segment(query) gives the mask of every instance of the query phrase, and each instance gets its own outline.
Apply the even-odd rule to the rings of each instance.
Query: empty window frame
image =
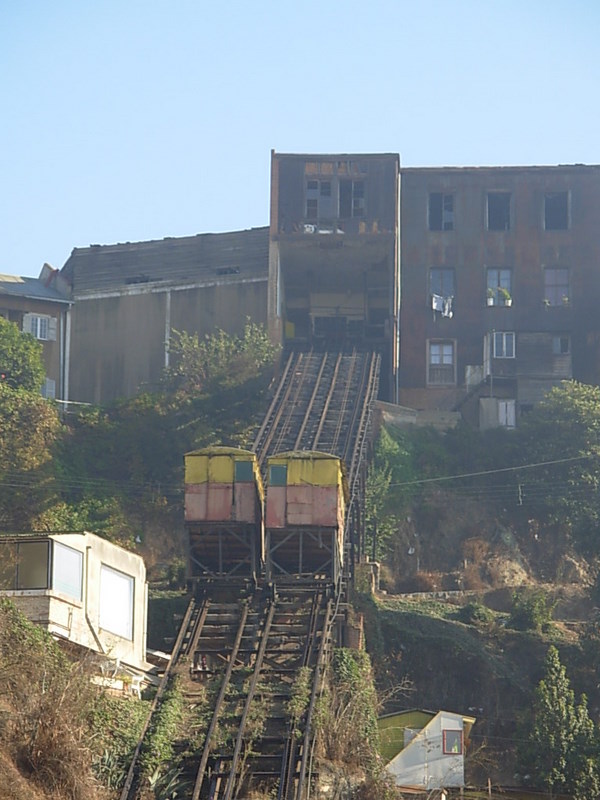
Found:
[[[365,184],[363,180],[357,180],[341,179],[339,182],[339,215],[341,219],[346,219],[365,216]]]
[[[487,291],[488,305],[512,305],[512,270],[503,268],[488,268],[486,272]]]
[[[569,270],[565,268],[546,268],[544,271],[544,304],[550,306],[559,306],[568,304],[569,300]]]
[[[428,215],[429,225],[429,230],[434,231],[449,231],[454,229],[454,196],[451,194],[446,194],[438,192],[429,193],[429,211]]]
[[[506,231],[510,230],[510,214],[511,194],[507,192],[489,192],[487,195],[487,226],[489,230],[498,231]]]
[[[493,331],[493,358],[515,358],[515,333],[513,332]]]
[[[569,191],[561,191],[559,192],[550,192],[545,194],[544,199],[544,226],[546,230],[565,230],[569,228]]]
[[[445,341],[428,341],[428,347],[427,370],[427,384],[433,386],[456,385],[456,348],[454,340],[447,340]]]
[[[552,337],[552,349],[553,355],[566,355],[570,354],[570,337],[567,335],[556,335]]]
[[[444,297],[451,297],[455,296],[455,270],[452,268],[430,268],[430,293]]]
[[[463,738],[461,730],[451,730],[447,729],[443,731],[443,755],[461,755],[463,752]]]

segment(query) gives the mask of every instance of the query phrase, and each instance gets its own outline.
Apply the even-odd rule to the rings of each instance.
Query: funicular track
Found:
[[[331,652],[334,623],[340,600],[341,587],[318,585],[260,585],[256,587],[233,582],[227,586],[207,584],[192,597],[150,713],[159,707],[169,680],[176,677],[182,685],[189,717],[187,735],[176,745],[182,752],[179,796],[199,800],[229,800],[246,797],[252,789],[263,789],[279,800],[305,800],[314,774],[311,761],[314,742],[313,714]],[[277,388],[253,446],[263,470],[268,456],[291,450],[320,450],[339,456],[346,463],[350,497],[344,535],[347,565],[350,561],[352,529],[364,486],[364,455],[369,427],[371,406],[378,390],[380,355],[372,352],[309,352],[292,352],[287,359]],[[149,718],[130,768],[120,800],[132,800],[138,796],[138,760]],[[199,713],[199,697],[209,701],[209,708]],[[303,704],[298,701],[298,686],[304,687]]]

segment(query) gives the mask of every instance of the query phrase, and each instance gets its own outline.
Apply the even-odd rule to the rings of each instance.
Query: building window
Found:
[[[427,381],[428,385],[455,385],[456,381],[456,370],[455,347],[454,341],[430,341],[428,344]]]
[[[493,358],[515,358],[515,332],[508,332],[494,331],[493,336]]]
[[[104,630],[129,640],[133,640],[134,578],[119,571],[101,564],[100,575],[99,618],[99,625]]]
[[[274,464],[269,466],[269,486],[287,486],[287,465],[282,465]]]
[[[365,186],[363,180],[354,180],[342,179],[339,183],[339,216],[343,219],[365,216]]]
[[[488,305],[512,305],[512,270],[508,269],[490,268],[486,272],[487,286],[487,299]]]
[[[569,193],[565,191],[558,192],[546,193],[544,199],[544,226],[546,230],[565,230],[569,228]]]
[[[559,306],[568,304],[569,300],[569,270],[564,268],[546,268],[544,271],[544,304],[550,306]]]
[[[430,268],[430,293],[444,297],[453,297],[455,294],[455,270],[451,268]]]
[[[429,195],[429,229],[433,231],[449,231],[454,229],[454,196],[451,194],[445,194],[436,192]]]
[[[56,341],[56,334],[57,322],[56,318],[45,315],[37,315],[28,313],[23,316],[23,324],[22,328],[23,332],[32,334],[36,339],[45,341],[47,340]]]
[[[328,179],[324,180],[311,179],[306,182],[306,200],[305,215],[308,220],[330,219],[337,216],[337,209],[333,198],[332,185],[332,181]]]
[[[461,755],[463,752],[463,738],[461,730],[449,730],[447,729],[442,731],[443,735],[443,755]]]
[[[510,203],[511,197],[510,193],[504,192],[489,192],[487,195],[487,226],[489,230],[502,231],[508,231],[510,228]]]
[[[552,343],[552,349],[553,355],[568,355],[570,352],[570,336],[565,336],[557,335],[553,336]]]
[[[500,426],[508,428],[516,428],[516,403],[514,399],[506,400],[502,400],[498,399],[498,422]]]

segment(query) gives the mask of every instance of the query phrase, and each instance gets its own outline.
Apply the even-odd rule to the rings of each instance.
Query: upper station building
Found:
[[[296,155],[271,152],[271,213],[270,218],[268,319],[272,337],[294,345],[336,346],[343,343],[376,347],[382,351],[383,374],[381,386],[384,396],[392,399],[396,380],[399,284],[398,278],[399,250],[399,157],[395,154],[361,154]]]

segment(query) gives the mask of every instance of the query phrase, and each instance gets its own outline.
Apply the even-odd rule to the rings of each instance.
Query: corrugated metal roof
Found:
[[[8,295],[30,299],[35,299],[54,302],[69,303],[70,301],[53,288],[45,285],[39,278],[23,277],[0,274],[0,295]]]
[[[194,236],[110,245],[95,245],[85,248],[75,248],[61,271],[61,275],[72,286],[73,296],[114,291],[146,285],[192,285],[197,282],[242,280],[252,277],[268,278],[268,266],[269,228],[265,227],[233,232],[200,234]]]

